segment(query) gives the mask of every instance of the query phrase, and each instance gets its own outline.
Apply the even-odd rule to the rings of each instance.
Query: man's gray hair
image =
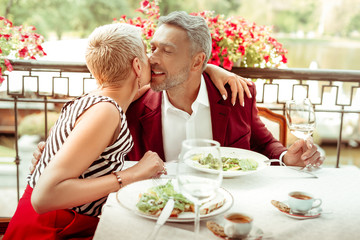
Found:
[[[168,24],[177,26],[185,30],[188,36],[191,43],[191,54],[192,56],[199,52],[204,52],[206,56],[203,66],[204,71],[206,64],[209,60],[212,48],[212,43],[210,31],[206,22],[203,17],[190,15],[183,11],[175,11],[166,16],[161,16],[159,19],[158,26],[161,26],[163,24]]]

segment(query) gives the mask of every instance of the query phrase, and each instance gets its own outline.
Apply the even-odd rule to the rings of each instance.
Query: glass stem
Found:
[[[195,217],[194,228],[195,238],[196,240],[199,239],[200,235],[199,233],[200,231],[200,205],[201,204],[197,203],[195,205]]]
[[[303,139],[305,142],[305,146],[303,146],[303,152],[307,151],[308,147],[307,146],[307,140],[309,136],[304,137]],[[306,165],[303,169],[308,170],[310,171],[312,167],[312,164],[310,163]]]

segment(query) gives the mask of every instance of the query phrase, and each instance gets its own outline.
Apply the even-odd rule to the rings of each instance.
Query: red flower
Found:
[[[148,39],[152,37],[154,34],[155,30],[153,29],[148,29],[148,32],[147,30],[146,35]]]
[[[212,50],[212,54],[215,55],[219,55],[221,49],[216,43],[214,44],[213,45]]]
[[[245,47],[242,45],[241,44],[237,50],[237,52],[240,52],[242,56],[245,54]]]
[[[266,61],[266,64],[269,60],[270,56],[269,55],[265,55],[267,56],[264,56],[264,60]]]
[[[282,60],[280,60],[284,63],[287,63],[287,59],[284,54],[283,56],[282,54]]]
[[[219,66],[221,64],[220,59],[218,55],[214,55],[213,53],[213,57],[209,60],[209,63]]]
[[[2,77],[2,69],[0,65],[0,86],[5,79]]]
[[[11,36],[11,34],[3,34],[2,36],[7,40],[9,40]]]
[[[145,0],[141,2],[141,7],[144,8],[148,7],[148,6],[150,2],[147,0]]]
[[[41,45],[37,45],[36,47],[38,51],[39,51],[44,55],[46,56],[47,55],[44,51],[42,46]]]
[[[6,66],[8,71],[10,72],[14,69],[13,68],[9,60],[8,59],[4,59],[5,66]]]
[[[5,25],[9,26],[10,27],[14,26],[13,25],[12,22],[7,19],[4,18],[4,21]]]
[[[250,31],[251,38],[254,38],[254,35],[252,31]]]
[[[142,13],[144,13],[144,10],[149,7],[151,7],[150,2],[147,0],[145,0],[141,2],[141,8],[135,10]]]
[[[221,55],[227,55],[228,51],[227,53],[227,48],[224,48],[222,51]]]
[[[18,52],[20,57],[21,58],[25,58],[27,56],[28,52],[28,48],[26,46]]]
[[[219,15],[215,16],[217,17],[211,18],[208,20],[212,23],[217,23],[218,21]]]
[[[227,37],[234,36],[235,36],[235,32],[234,34],[233,29],[227,29],[226,28],[225,33]]]
[[[233,62],[229,60],[231,59],[227,58],[229,57],[225,57],[223,61],[223,67],[228,70],[231,70],[233,66]]]

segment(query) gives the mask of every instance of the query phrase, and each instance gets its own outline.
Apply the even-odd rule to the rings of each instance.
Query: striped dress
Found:
[[[101,102],[109,102],[115,105],[119,111],[121,119],[121,130],[116,140],[112,145],[107,147],[104,151],[92,164],[88,169],[79,176],[80,179],[87,178],[95,178],[109,174],[113,171],[120,171],[123,167],[125,156],[131,149],[133,145],[133,141],[127,125],[126,116],[118,104],[112,99],[108,97],[84,95],[68,102],[63,106],[60,117],[55,124],[46,142],[45,148],[40,160],[32,174],[28,176],[28,183],[30,187],[34,188],[41,174],[63,144],[75,126],[75,122],[82,113],[95,104]],[[101,209],[106,200],[106,196],[96,201],[72,208],[74,210],[79,213],[93,216],[97,216],[101,214]],[[76,157],[74,155],[74,161],[76,161]]]

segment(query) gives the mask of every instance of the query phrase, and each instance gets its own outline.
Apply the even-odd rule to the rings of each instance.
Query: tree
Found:
[[[357,31],[360,32],[360,11],[358,14],[353,16],[350,21],[349,25],[347,27],[347,36],[349,36],[353,31]]]

